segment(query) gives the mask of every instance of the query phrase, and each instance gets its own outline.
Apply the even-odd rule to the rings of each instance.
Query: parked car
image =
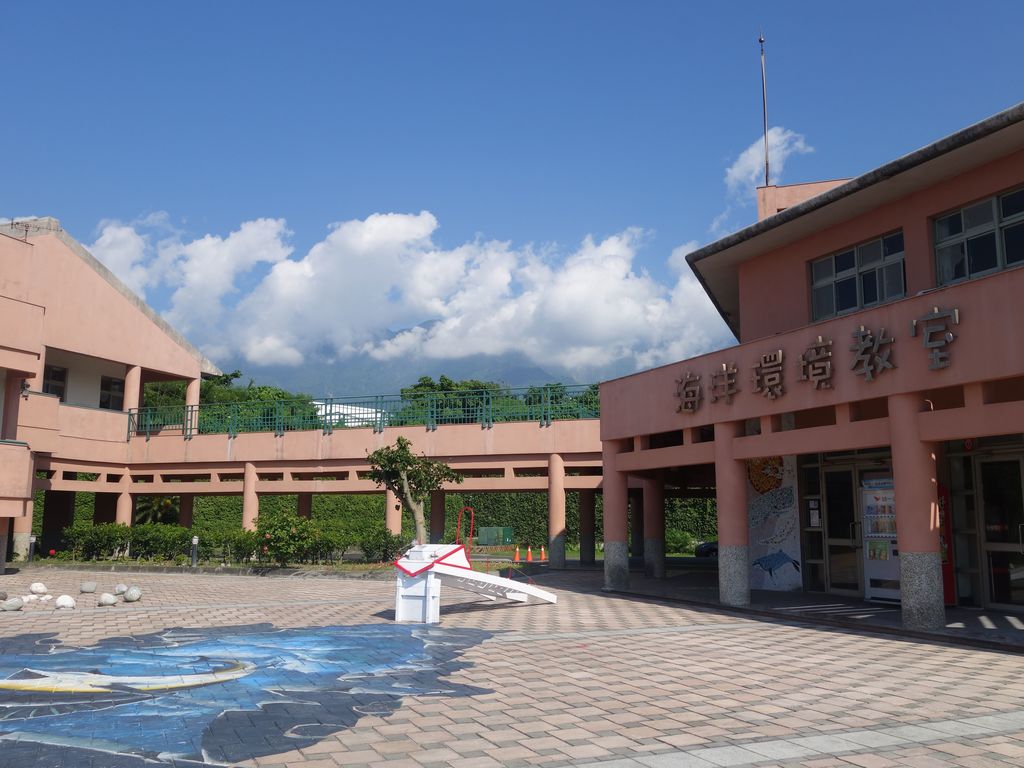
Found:
[[[698,544],[695,548],[695,557],[703,557],[718,558],[718,544],[717,540],[712,542],[705,542]]]

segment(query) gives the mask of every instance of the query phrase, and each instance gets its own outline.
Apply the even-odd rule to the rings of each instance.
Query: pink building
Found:
[[[718,502],[720,600],[728,605],[748,604],[751,588],[819,591],[902,603],[905,626],[927,628],[943,625],[945,604],[1024,607],[1024,315],[1020,303],[1024,289],[1024,241],[1024,105],[1017,106],[851,180],[760,189],[760,221],[690,254],[688,262],[740,343],[733,347],[601,384],[606,584],[613,589],[628,585],[628,486],[640,483],[644,495],[633,516],[634,543],[641,537],[649,572],[663,572],[664,494],[714,492]]]

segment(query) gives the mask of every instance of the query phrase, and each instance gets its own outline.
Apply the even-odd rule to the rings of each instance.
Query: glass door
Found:
[[[984,551],[983,556],[986,571],[989,604],[1024,607],[1024,492],[1021,457],[1004,458],[979,460]]]
[[[829,469],[824,472],[824,497],[826,532],[828,587],[830,592],[861,596],[863,592],[861,549],[863,545],[857,499],[856,474],[853,468],[843,469]]]

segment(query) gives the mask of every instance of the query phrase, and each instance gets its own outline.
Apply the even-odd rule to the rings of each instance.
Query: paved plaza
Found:
[[[33,691],[0,688],[0,766],[59,766],[228,765],[321,768],[350,765],[470,767],[596,764],[608,768],[747,765],[971,767],[1024,765],[1024,656],[741,615],[665,602],[602,594],[585,574],[545,574],[537,582],[558,594],[558,605],[497,605],[447,591],[439,628],[402,627],[391,622],[394,591],[392,581],[87,572],[37,568],[6,576],[0,589],[20,595],[32,580],[43,580],[53,594],[77,594],[80,581],[96,580],[102,592],[122,581],[144,589],[142,602],[101,609],[86,595],[72,613],[33,604],[20,613],[0,613],[0,680],[22,682]],[[124,685],[102,684],[99,676],[114,676]]]

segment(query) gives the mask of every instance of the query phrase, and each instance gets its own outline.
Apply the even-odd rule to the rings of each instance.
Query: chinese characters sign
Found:
[[[852,333],[850,372],[870,383],[897,365],[893,355],[896,340],[883,326],[876,329],[861,326]],[[932,312],[911,322],[911,336],[921,338],[928,355],[930,370],[938,370],[951,366],[949,347],[958,336],[950,329],[960,323],[959,310],[934,307]],[[799,359],[800,367],[800,380],[817,390],[831,389],[833,385],[833,340],[819,336],[809,343]],[[754,392],[773,402],[786,394],[784,350],[778,349],[762,353],[750,370]],[[735,362],[724,362],[708,374],[708,399],[713,403],[723,400],[730,405],[739,391],[740,372]],[[702,372],[688,371],[677,382],[678,413],[694,414],[701,408],[704,398]]]

